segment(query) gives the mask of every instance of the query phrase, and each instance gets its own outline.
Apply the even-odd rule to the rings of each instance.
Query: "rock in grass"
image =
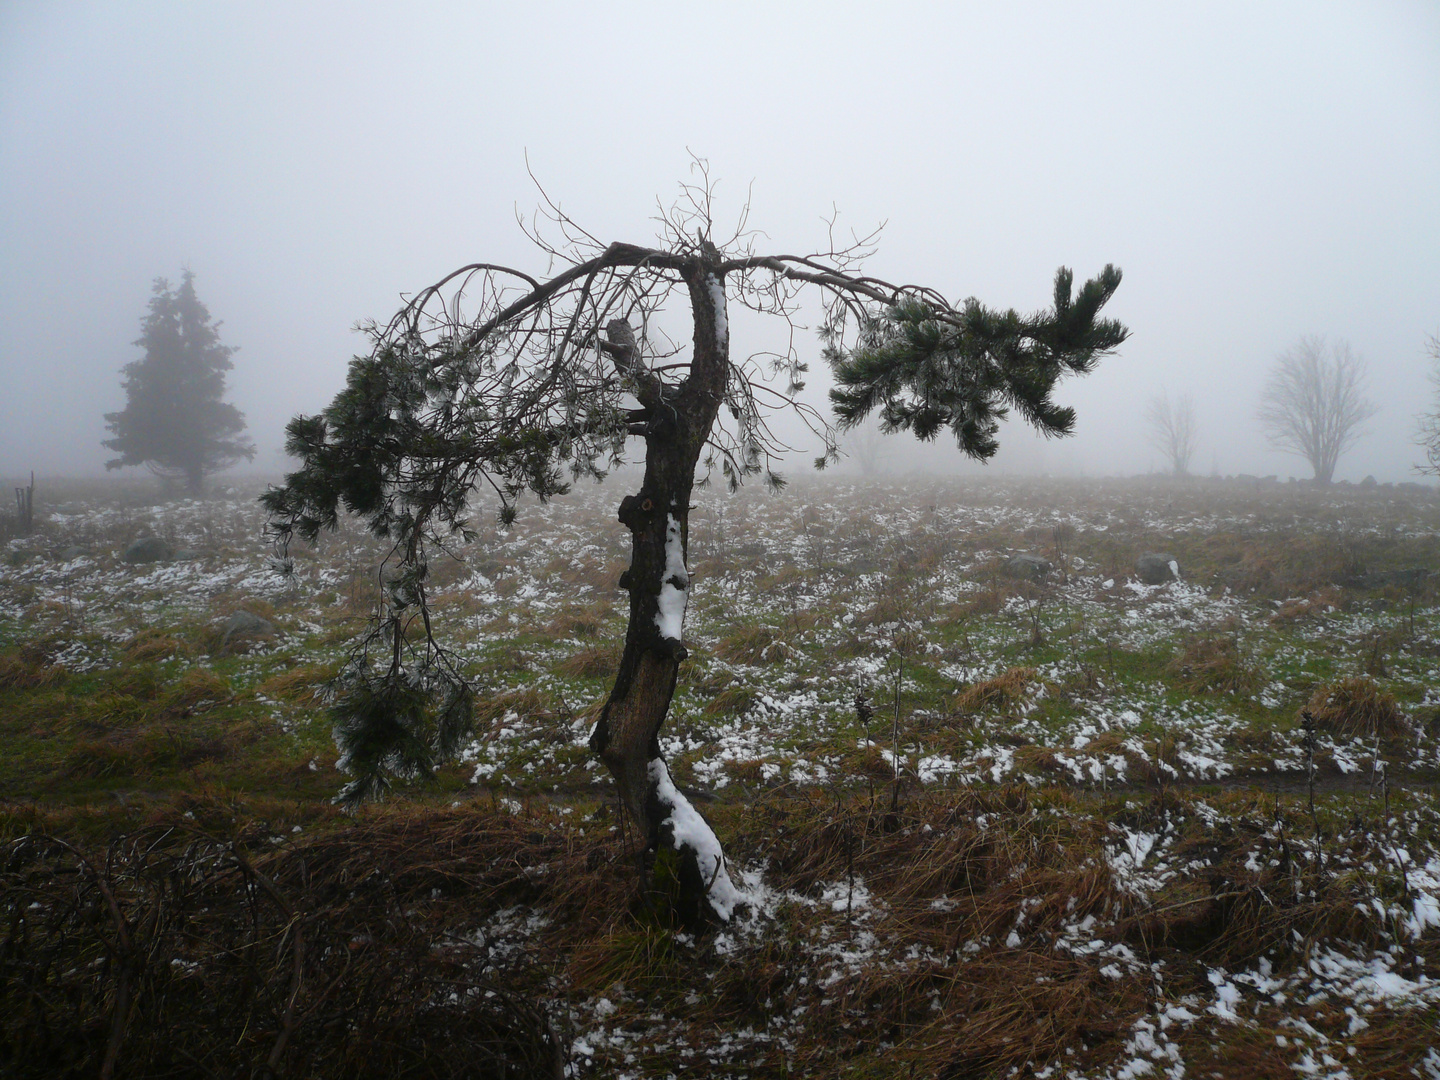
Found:
[[[1048,561],[1037,555],[1029,553],[1017,553],[1008,559],[1006,565],[1007,574],[1015,578],[1035,581],[1043,579],[1052,569],[1052,564]]]
[[[1177,560],[1171,554],[1155,553],[1147,553],[1141,555],[1136,564],[1136,572],[1141,581],[1149,585],[1161,585],[1180,578],[1180,568]]]
[[[226,652],[245,651],[257,644],[275,637],[277,633],[276,627],[267,619],[244,610],[239,610],[230,616],[221,627],[221,651]]]
[[[172,556],[172,548],[162,539],[154,536],[139,538],[131,543],[125,550],[122,556],[123,560],[130,563],[141,564],[169,560]]]

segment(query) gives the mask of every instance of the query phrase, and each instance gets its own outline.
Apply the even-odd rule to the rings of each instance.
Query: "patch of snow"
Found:
[[[714,310],[717,342],[722,349],[728,347],[728,324],[727,303],[723,284],[713,275],[706,275],[706,283]]]
[[[658,602],[659,608],[655,620],[662,639],[677,641],[681,640],[688,595],[689,576],[686,570],[680,524],[672,513],[667,518],[666,543],[666,562]]]
[[[649,762],[648,771],[651,782],[655,784],[657,797],[662,804],[671,807],[671,813],[661,825],[670,825],[675,848],[682,851],[688,848],[695,854],[700,871],[707,879],[707,893],[712,907],[724,922],[729,922],[736,906],[748,898],[735,887],[728,874],[722,848],[712,829],[675,786],[663,758],[656,758]]]

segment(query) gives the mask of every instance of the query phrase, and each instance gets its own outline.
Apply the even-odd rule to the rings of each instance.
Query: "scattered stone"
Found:
[[[1006,565],[1006,572],[1012,577],[1020,579],[1036,581],[1041,580],[1047,576],[1052,570],[1052,564],[1040,556],[1029,553],[1017,553],[1008,559]]]
[[[275,637],[277,633],[276,627],[267,619],[244,610],[239,610],[230,616],[221,627],[221,652],[247,651],[256,644]]]
[[[1171,554],[1155,553],[1146,553],[1141,555],[1136,564],[1136,572],[1141,581],[1149,585],[1162,585],[1180,578],[1180,568],[1177,560]]]
[[[162,539],[154,536],[140,538],[131,543],[125,550],[122,557],[125,562],[140,564],[167,561],[172,557],[172,548]]]

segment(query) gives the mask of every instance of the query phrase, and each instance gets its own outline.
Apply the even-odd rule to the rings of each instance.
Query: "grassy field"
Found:
[[[163,504],[142,484],[42,488],[35,536],[9,540],[0,569],[0,828],[4,849],[0,1071],[23,1075],[292,1075],[1161,1077],[1440,1077],[1440,947],[1440,606],[1440,499],[1420,488],[1309,487],[1256,481],[804,482],[780,495],[699,493],[691,517],[690,653],[662,743],[676,778],[711,818],[752,901],[728,927],[696,938],[671,923],[661,880],[643,880],[609,780],[584,744],[623,641],[627,534],[614,517],[624,480],[523,510],[512,530],[491,525],[431,571],[436,611],[481,695],[477,735],[458,761],[353,816],[340,813],[324,688],[373,608],[379,548],[354,528],[299,552],[294,578],[272,571],[253,490]],[[1182,580],[1147,587],[1134,574],[1140,553],[1173,555]],[[119,555],[144,535],[165,538],[177,557],[137,566]],[[224,621],[241,610],[269,621],[274,635],[225,641]],[[1054,569],[1039,582],[1006,571],[1015,552],[1041,555]]]

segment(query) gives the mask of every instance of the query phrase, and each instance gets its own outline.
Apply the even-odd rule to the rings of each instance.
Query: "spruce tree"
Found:
[[[165,278],[156,279],[140,338],[132,343],[144,349],[144,356],[121,369],[127,402],[123,411],[105,414],[108,429],[115,435],[103,444],[120,455],[106,462],[107,469],[143,464],[167,480],[183,480],[193,494],[203,491],[204,477],[254,456],[254,445],[239,437],[246,428],[242,414],[223,400],[226,374],[233,367],[230,357],[237,349],[220,343],[219,328],[194,290],[194,274],[187,269],[178,288],[173,288]]]

